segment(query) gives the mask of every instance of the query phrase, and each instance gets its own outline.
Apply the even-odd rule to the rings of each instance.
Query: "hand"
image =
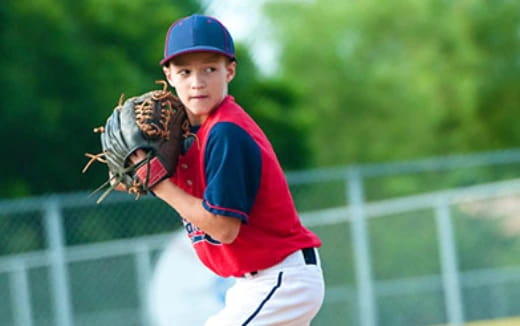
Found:
[[[140,149],[138,149],[130,155],[129,159],[132,165],[133,163],[134,165],[140,162],[146,158],[146,153],[144,150]]]
[[[101,143],[102,151],[98,154],[85,153],[91,159],[81,171],[85,172],[92,162],[97,161],[106,164],[111,172],[108,179],[94,192],[101,190],[107,185],[111,185],[96,202],[100,203],[112,190],[126,191],[135,195],[137,199],[146,194],[159,182],[174,175],[181,150],[184,137],[189,131],[189,123],[185,108],[179,98],[168,90],[168,83],[164,81],[157,81],[164,86],[162,90],[152,90],[137,96],[126,99],[121,96],[117,105],[107,119],[105,125],[94,129],[95,132],[101,132]],[[137,148],[145,149],[138,152]]]
[[[116,184],[115,182],[116,182],[113,177],[114,177],[111,171],[109,171],[109,176],[110,184],[113,188],[114,190],[119,191],[127,192],[128,189],[126,188],[124,184],[120,182],[121,183]]]
[[[129,158],[131,164],[136,164],[140,162],[146,158],[146,153],[143,149],[138,149],[134,153],[133,152]],[[127,192],[128,190],[126,186],[122,183],[115,184],[116,181],[113,179],[113,175],[111,171],[109,171],[109,178],[111,186],[117,191]]]

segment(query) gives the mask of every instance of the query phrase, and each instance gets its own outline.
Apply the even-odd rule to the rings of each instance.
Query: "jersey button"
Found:
[[[193,184],[192,180],[187,180],[186,182],[188,186],[192,186]]]
[[[185,163],[181,164],[181,166],[182,169],[187,169],[188,167],[189,166]]]

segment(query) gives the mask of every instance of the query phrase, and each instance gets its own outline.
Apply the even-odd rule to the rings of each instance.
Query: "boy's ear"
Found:
[[[236,61],[232,61],[228,63],[226,67],[227,73],[226,79],[228,83],[232,81],[236,74]]]
[[[162,67],[163,71],[163,72],[167,80],[171,87],[175,87],[174,86],[172,82],[172,78],[171,71],[169,68],[170,67],[165,65]]]

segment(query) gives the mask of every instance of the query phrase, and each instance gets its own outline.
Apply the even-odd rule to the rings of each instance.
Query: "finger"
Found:
[[[118,181],[116,177],[109,171],[109,176],[110,184],[114,190],[126,192],[127,190],[124,184]]]
[[[138,149],[131,154],[129,158],[132,163],[135,164],[136,164],[144,159],[145,159],[146,155],[144,151],[142,149]]]

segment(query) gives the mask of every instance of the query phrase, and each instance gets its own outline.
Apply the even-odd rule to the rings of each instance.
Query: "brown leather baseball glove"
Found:
[[[157,183],[173,175],[176,169],[178,157],[181,152],[183,139],[189,131],[189,124],[185,110],[180,100],[167,89],[169,85],[164,81],[156,81],[164,86],[162,90],[156,90],[125,100],[123,95],[107,120],[105,126],[95,128],[93,132],[101,132],[102,153],[96,154],[85,153],[90,159],[83,169],[83,174],[95,160],[107,164],[109,171],[109,177],[107,181],[94,191],[94,193],[109,185],[108,189],[101,195],[97,202],[100,203],[115,188],[124,188],[139,199],[141,195],[147,194]],[[144,150],[147,154],[145,159],[135,163],[129,158],[133,153],[140,149]]]

